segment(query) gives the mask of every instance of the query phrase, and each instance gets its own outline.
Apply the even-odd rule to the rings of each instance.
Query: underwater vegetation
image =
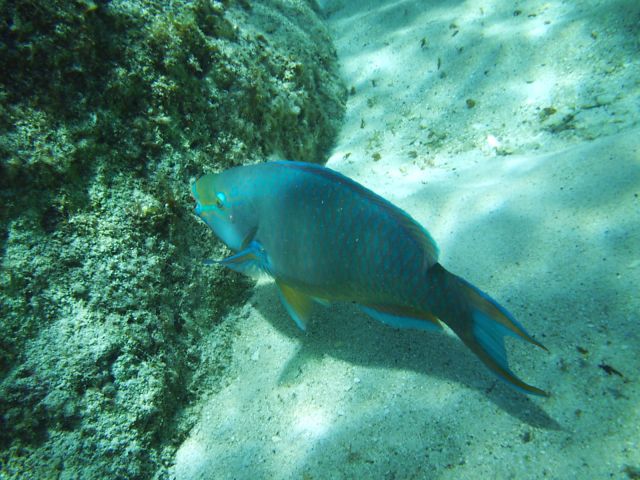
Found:
[[[276,154],[313,162],[322,161],[335,136],[343,115],[345,90],[337,75],[335,53],[314,2],[301,0],[251,1],[61,1],[0,0],[0,306],[0,474],[5,478],[23,478],[26,470],[35,478],[48,478],[54,472],[68,478],[162,478],[174,451],[194,420],[189,407],[202,389],[210,389],[199,372],[224,370],[224,347],[219,358],[202,357],[199,344],[223,312],[246,296],[247,283],[234,276],[201,268],[198,260],[210,252],[209,237],[193,222],[187,188],[190,179],[197,174]]]

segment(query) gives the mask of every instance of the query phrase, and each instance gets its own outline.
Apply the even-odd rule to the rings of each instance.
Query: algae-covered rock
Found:
[[[192,416],[188,407],[199,394],[199,373],[224,370],[226,332],[220,332],[220,357],[201,359],[199,342],[224,311],[246,298],[247,283],[240,276],[202,265],[201,260],[221,254],[220,247],[192,216],[189,181],[205,172],[273,155],[322,163],[342,118],[345,89],[337,79],[334,50],[312,0],[237,1],[87,0],[0,0],[0,201],[0,468],[3,478],[57,478],[162,478],[176,446],[189,429]]]

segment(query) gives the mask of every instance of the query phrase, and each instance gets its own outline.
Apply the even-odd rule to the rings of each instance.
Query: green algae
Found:
[[[0,77],[0,283],[0,473],[6,478],[21,478],[27,470],[35,479],[58,475],[62,478],[162,478],[176,448],[194,421],[190,406],[199,394],[202,371],[225,371],[227,331],[219,332],[220,356],[203,358],[199,343],[225,311],[246,299],[248,283],[240,276],[201,265],[201,260],[221,254],[220,247],[190,214],[189,181],[204,172],[276,155],[321,163],[341,122],[345,90],[336,74],[335,53],[313,2],[299,1],[110,1],[0,1],[0,69],[11,74]]]

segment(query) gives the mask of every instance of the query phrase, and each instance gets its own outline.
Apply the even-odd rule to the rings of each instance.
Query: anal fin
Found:
[[[360,305],[361,310],[373,318],[385,324],[395,328],[408,329],[413,329],[429,331],[439,331],[442,327],[439,320],[429,312],[425,312],[399,307],[371,306]]]

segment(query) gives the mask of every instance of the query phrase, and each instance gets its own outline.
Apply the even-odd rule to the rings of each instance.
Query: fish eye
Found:
[[[220,192],[219,191],[216,195],[216,206],[220,209],[222,209],[226,200],[224,193]]]

